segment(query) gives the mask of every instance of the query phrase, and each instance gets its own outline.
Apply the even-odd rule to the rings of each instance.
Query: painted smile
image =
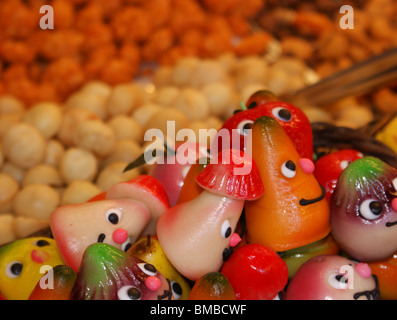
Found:
[[[376,276],[377,275],[374,275],[372,276],[375,281],[375,288],[372,290],[364,291],[355,293],[354,295],[354,299],[356,300],[360,298],[361,296],[365,296],[367,299],[368,300],[378,300],[379,298],[380,293],[379,288],[378,280]]]
[[[106,235],[103,233],[101,233],[98,237],[98,238],[97,242],[102,243],[105,239]]]
[[[386,227],[391,227],[395,225],[397,225],[397,221],[393,221],[395,222],[388,222],[386,223]]]
[[[301,206],[305,206],[308,205],[313,204],[320,201],[325,197],[326,193],[326,192],[325,188],[321,185],[320,185],[322,192],[320,196],[316,198],[312,199],[306,199],[302,198],[299,202],[299,203]]]
[[[164,290],[163,294],[159,295],[158,296],[158,300],[166,300],[164,299],[171,300],[172,298],[172,294],[170,281],[168,278],[166,279],[169,286],[169,289],[168,290]]]

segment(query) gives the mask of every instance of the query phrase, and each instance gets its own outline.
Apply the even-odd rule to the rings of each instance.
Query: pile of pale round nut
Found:
[[[50,213],[58,206],[85,202],[118,182],[129,180],[147,171],[147,165],[123,172],[127,164],[139,157],[151,141],[144,141],[144,135],[148,129],[157,128],[167,135],[167,121],[175,121],[175,131],[187,128],[192,129],[199,140],[199,129],[219,129],[224,121],[257,90],[267,89],[278,95],[290,90],[298,89],[319,80],[316,74],[299,59],[280,57],[279,48],[275,47],[264,57],[251,56],[237,59],[233,54],[226,54],[216,59],[183,58],[173,66],[161,66],[156,69],[152,77],[114,86],[98,81],[90,82],[73,94],[62,104],[51,102],[41,102],[27,108],[14,97],[5,95],[0,97],[0,244],[22,238],[48,226]],[[301,106],[311,121],[342,122],[352,127],[362,125],[371,120],[372,114],[367,106],[358,104],[356,100],[348,99],[341,105],[341,113],[338,119],[326,111],[312,106]],[[349,108],[343,108],[343,104],[350,104]],[[357,112],[361,112],[363,116],[357,117]]]

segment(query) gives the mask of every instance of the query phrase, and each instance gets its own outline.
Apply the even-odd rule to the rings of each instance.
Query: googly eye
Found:
[[[277,107],[272,110],[272,115],[278,119],[282,121],[287,122],[291,121],[292,117],[292,116],[291,112],[287,109],[282,107]]]
[[[17,261],[13,261],[8,264],[5,269],[5,272],[8,277],[13,279],[19,277],[22,271],[23,267],[22,263],[21,263]]]
[[[382,203],[373,199],[368,199],[364,201],[363,201],[361,205],[360,204],[359,212],[362,217],[368,220],[373,220],[379,218],[383,211],[383,208]]]
[[[41,239],[39,240],[34,244],[39,247],[49,246],[50,244],[47,240]]]
[[[128,237],[127,239],[121,246],[121,250],[125,252],[128,251],[129,247],[130,249],[132,245],[130,240]]]
[[[238,124],[237,129],[240,135],[242,135],[247,136],[249,131],[251,128],[254,121],[250,120],[243,120]]]
[[[285,162],[284,162],[281,167],[281,171],[284,176],[288,178],[292,178],[295,177],[296,173],[296,166],[294,162],[290,160],[289,160]]]
[[[328,278],[328,282],[333,288],[338,289],[346,289],[348,286],[348,278],[345,276],[341,274],[339,274],[331,273]]]
[[[138,266],[146,275],[151,276],[156,276],[157,274],[157,270],[152,264],[146,263],[138,263]]]
[[[111,209],[106,212],[106,219],[112,224],[117,224],[119,221],[121,217],[121,211],[116,209]]]
[[[142,295],[141,291],[137,288],[132,286],[124,286],[118,290],[117,295],[120,301],[121,300],[140,300],[142,296]]]
[[[183,290],[179,283],[175,281],[172,281],[170,285],[173,295],[175,300],[179,300],[181,298],[183,291]]]
[[[232,234],[232,229],[229,220],[225,220],[222,224],[221,229],[221,233],[222,237],[227,238]]]

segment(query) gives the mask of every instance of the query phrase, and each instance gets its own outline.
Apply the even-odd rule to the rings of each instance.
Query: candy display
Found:
[[[0,7],[0,303],[10,300],[181,300],[176,307],[157,303],[156,315],[176,310],[194,313],[183,306],[202,300],[217,300],[206,312],[230,300],[230,307],[251,300],[397,300],[397,146],[396,133],[397,89],[395,80],[364,93],[354,92],[335,101],[318,105],[314,95],[307,101],[297,100],[293,94],[333,74],[387,51],[394,52],[397,6],[393,0],[340,1],[328,0],[149,0],[1,0]],[[133,316],[145,302],[130,311]]]
[[[57,244],[54,239],[43,237],[31,237],[29,238],[17,240],[5,246],[0,249],[0,266],[1,270],[0,279],[0,291],[7,300],[26,300],[46,270],[41,269],[43,266],[52,267],[59,265],[63,265],[64,263],[57,249]]]
[[[257,164],[265,190],[264,195],[260,198],[245,205],[245,214],[247,226],[247,242],[260,243],[271,248],[276,251],[284,251],[302,246],[319,240],[327,236],[331,229],[329,221],[329,208],[325,196],[325,190],[318,182],[313,175],[314,165],[310,159],[300,157],[291,140],[281,126],[274,118],[265,116],[255,120],[252,129],[252,157]]]
[[[256,164],[240,150],[227,149],[219,153],[216,161],[210,162],[196,178],[197,183],[204,189],[198,196],[189,201],[181,203],[169,209],[159,218],[157,226],[157,235],[164,252],[171,262],[180,273],[189,279],[195,281],[208,272],[217,271],[221,268],[223,261],[227,260],[232,252],[232,248],[238,244],[241,240],[238,234],[234,232],[243,210],[245,201],[250,201],[262,196],[264,190]]]
[[[361,261],[368,261],[383,260],[394,254],[396,250],[397,200],[396,196],[397,170],[379,159],[374,157],[364,157],[351,163],[341,174],[334,192],[331,197],[331,215],[332,235],[342,250],[352,257]]]
[[[312,258],[303,264],[289,284],[285,296],[285,300],[374,300],[379,299],[379,289],[377,279],[372,273],[371,269],[367,264],[354,261],[341,256],[333,255],[325,255],[323,256],[317,256]]]

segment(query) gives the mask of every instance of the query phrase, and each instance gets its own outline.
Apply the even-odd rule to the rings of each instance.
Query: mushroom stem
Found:
[[[157,236],[167,257],[177,270],[186,277],[194,281],[207,272],[217,271],[221,268],[223,261],[222,253],[230,244],[229,240],[232,235],[243,210],[245,200],[234,199],[219,195],[214,194],[208,191],[204,190],[200,195],[190,201],[182,203],[171,208],[163,215],[159,218],[157,226]],[[221,224],[227,219],[230,221],[230,226],[233,231],[224,238],[221,231]]]

